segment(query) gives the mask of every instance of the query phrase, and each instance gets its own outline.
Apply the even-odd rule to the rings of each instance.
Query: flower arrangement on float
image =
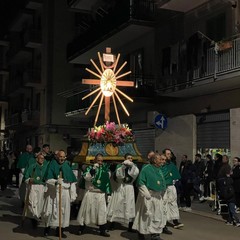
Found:
[[[116,122],[107,122],[103,125],[93,127],[89,130],[87,135],[88,139],[92,144],[97,143],[102,143],[102,144],[111,142],[117,145],[120,145],[125,143],[134,141],[134,136],[131,129],[129,128],[128,124],[123,124],[120,126],[116,124],[114,123]]]

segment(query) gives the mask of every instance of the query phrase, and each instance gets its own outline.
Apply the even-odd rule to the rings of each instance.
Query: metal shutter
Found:
[[[153,150],[155,150],[155,129],[145,129],[143,130],[134,130],[134,133],[137,146],[139,151],[142,155],[142,156],[145,160],[148,152],[148,151]]]
[[[198,149],[201,148],[230,148],[230,128],[229,113],[220,113],[222,114],[207,115],[199,116],[197,119],[198,123],[197,128],[197,145]]]

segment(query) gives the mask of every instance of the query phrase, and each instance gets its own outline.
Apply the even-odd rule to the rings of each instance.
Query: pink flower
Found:
[[[114,122],[107,122],[106,125],[106,131],[113,131],[114,132],[116,128],[116,126]]]
[[[88,132],[88,138],[90,142],[94,143],[98,142],[100,143],[109,142],[113,142],[117,144],[121,144],[125,142],[133,141],[134,139],[134,137],[131,131],[131,129],[129,129],[128,125],[124,125],[120,127],[113,122],[108,122],[104,125],[101,125],[97,127],[95,127]]]

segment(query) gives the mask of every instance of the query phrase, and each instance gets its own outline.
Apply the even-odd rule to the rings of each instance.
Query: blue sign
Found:
[[[155,119],[155,126],[160,129],[165,129],[167,128],[168,120],[167,122],[167,117],[161,114],[160,114],[156,116]]]

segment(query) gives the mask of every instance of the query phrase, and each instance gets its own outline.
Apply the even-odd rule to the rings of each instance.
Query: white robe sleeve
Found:
[[[124,165],[120,166],[122,167],[117,168],[116,173],[116,177],[119,179],[124,179],[125,177],[125,172],[126,166]]]
[[[48,179],[46,182],[47,184],[51,186],[55,186],[57,182],[57,180],[55,179]]]
[[[93,178],[93,177],[88,171],[88,174],[87,172],[85,176],[83,176],[85,180],[90,182]]]
[[[128,169],[128,174],[135,180],[137,177],[139,173],[139,169],[138,168],[134,163],[132,167]]]
[[[145,185],[143,185],[139,187],[139,191],[142,196],[149,200],[150,198],[151,200],[151,195],[149,191]]]
[[[29,184],[29,182],[30,178],[29,178],[24,181],[26,182],[24,183]]]
[[[71,202],[75,201],[77,197],[76,183],[71,183],[70,190],[70,198]]]

